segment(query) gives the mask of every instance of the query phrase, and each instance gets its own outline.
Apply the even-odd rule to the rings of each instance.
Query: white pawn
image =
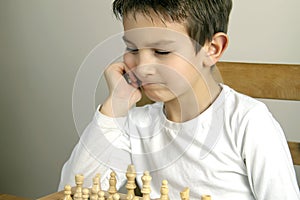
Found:
[[[201,200],[211,200],[211,196],[209,195],[202,195],[201,198]]]
[[[113,200],[120,200],[120,195],[117,193],[116,192],[113,196]]]
[[[160,200],[169,200],[168,193],[169,191],[168,186],[168,182],[167,180],[163,180],[162,182],[161,191],[160,189],[161,195]]]
[[[180,192],[180,194],[181,200],[189,200],[189,190],[190,192],[189,188],[185,187],[187,188],[184,188],[184,190]]]
[[[80,193],[75,193],[73,199],[74,200],[82,200],[82,194]]]
[[[93,189],[92,187],[91,192],[90,200],[98,200],[98,193],[96,189],[94,187]]]
[[[104,191],[99,191],[98,194],[98,200],[105,200],[105,195]]]
[[[89,189],[85,188],[84,188],[82,192],[82,200],[88,200],[89,198]]]
[[[97,174],[96,175],[93,179],[93,184],[92,189],[96,189],[95,190],[97,194],[101,189],[100,183],[100,179],[101,177],[99,173]]]
[[[71,190],[71,186],[70,185],[66,185],[64,188],[64,195],[65,195],[63,200],[72,200],[71,193],[72,193]]]

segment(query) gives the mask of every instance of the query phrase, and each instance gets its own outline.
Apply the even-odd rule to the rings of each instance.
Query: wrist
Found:
[[[129,110],[132,106],[129,105],[128,101],[120,100],[122,99],[118,100],[115,98],[109,98],[100,106],[99,111],[100,112],[105,115],[109,117],[115,117],[113,118],[122,117],[126,116]]]

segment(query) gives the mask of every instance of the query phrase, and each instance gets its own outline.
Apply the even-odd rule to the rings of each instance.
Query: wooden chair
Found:
[[[231,87],[237,91],[255,98],[273,99],[288,100],[293,100],[300,101],[300,65],[274,64],[260,64],[248,63],[226,62],[217,62],[217,68],[215,68],[215,76],[221,78],[217,75],[221,75],[222,81],[225,84]],[[294,165],[300,165],[300,143],[291,141],[288,141],[288,145],[290,149],[293,160]],[[141,106],[146,104],[153,103],[144,95],[140,102],[138,102],[137,106]]]

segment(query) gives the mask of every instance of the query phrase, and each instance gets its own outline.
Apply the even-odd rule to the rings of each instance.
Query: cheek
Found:
[[[199,73],[192,64],[185,61],[181,59],[174,59],[175,62],[169,64],[168,67],[162,68],[160,69],[160,73],[162,74],[168,85],[172,90],[181,90],[191,86],[195,80],[199,79]]]
[[[124,62],[129,69],[134,69],[136,66],[135,56],[129,53],[125,53],[123,57]]]

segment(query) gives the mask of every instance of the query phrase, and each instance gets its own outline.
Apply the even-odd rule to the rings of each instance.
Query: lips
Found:
[[[160,82],[148,82],[146,83],[142,83],[142,85],[141,86],[145,88],[149,87],[160,86],[166,85]]]

